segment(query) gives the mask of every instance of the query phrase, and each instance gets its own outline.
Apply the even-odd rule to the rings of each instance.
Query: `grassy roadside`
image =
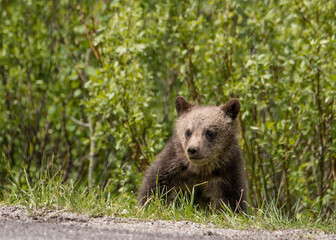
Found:
[[[63,184],[60,176],[47,177],[45,174],[36,184],[32,185],[28,183],[21,187],[14,183],[7,190],[3,191],[0,200],[0,204],[15,205],[23,206],[29,209],[41,209],[64,210],[92,216],[111,216],[115,217],[147,219],[181,221],[185,220],[204,224],[211,223],[219,227],[239,229],[267,229],[271,230],[284,229],[296,229],[321,230],[330,233],[336,233],[336,219],[335,214],[328,219],[324,219],[321,215],[307,211],[303,213],[297,212],[290,218],[284,214],[281,210],[277,209],[273,203],[265,203],[263,209],[248,208],[249,215],[235,215],[228,209],[222,212],[213,210],[207,212],[194,208],[188,200],[182,198],[178,207],[174,204],[167,206],[162,203],[158,198],[154,199],[144,207],[139,207],[137,203],[137,196],[133,193],[122,193],[116,197],[111,195],[113,186],[108,185],[103,189],[99,188],[89,189],[70,182]]]

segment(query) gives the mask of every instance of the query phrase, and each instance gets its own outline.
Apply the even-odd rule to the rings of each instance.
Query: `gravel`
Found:
[[[213,240],[218,239],[250,239],[248,240],[272,239],[336,239],[336,235],[322,232],[297,229],[281,230],[273,231],[260,229],[258,230],[240,230],[217,228],[213,225],[206,225],[185,221],[178,222],[174,221],[164,221],[160,220],[152,221],[146,221],[138,219],[129,218],[101,217],[96,218],[69,212],[61,211],[43,210],[27,211],[25,208],[13,206],[0,205],[0,239],[22,239],[26,240],[35,239],[118,239],[134,239],[138,240],[147,239],[209,239]]]

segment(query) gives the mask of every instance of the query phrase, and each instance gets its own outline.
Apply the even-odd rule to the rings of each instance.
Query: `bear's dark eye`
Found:
[[[185,138],[188,139],[191,137],[191,133],[192,134],[190,129],[187,129],[185,132]]]
[[[205,136],[210,140],[212,140],[215,136],[215,132],[211,130],[206,130],[205,132]]]

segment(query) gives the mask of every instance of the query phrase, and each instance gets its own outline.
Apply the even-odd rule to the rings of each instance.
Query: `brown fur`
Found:
[[[210,205],[221,209],[221,201],[228,205],[235,211],[238,202],[241,210],[246,211],[246,187],[243,163],[238,142],[236,135],[236,125],[235,120],[240,110],[240,102],[236,99],[230,99],[226,104],[219,107],[213,106],[196,106],[187,102],[183,97],[177,97],[175,104],[179,117],[176,123],[176,129],[171,139],[163,150],[158,156],[156,161],[149,168],[144,178],[142,186],[140,190],[140,203],[143,205],[147,200],[156,190],[165,191],[173,189],[177,191],[169,191],[167,201],[170,202],[174,199],[176,192],[181,190],[186,193],[191,192],[194,186],[195,196],[194,194],[195,203],[201,207],[206,208]]]

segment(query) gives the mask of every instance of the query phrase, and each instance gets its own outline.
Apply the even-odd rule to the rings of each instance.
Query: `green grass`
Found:
[[[103,189],[99,188],[90,189],[71,182],[63,184],[59,175],[49,177],[45,174],[36,184],[30,185],[27,180],[25,185],[19,186],[14,183],[6,190],[2,193],[0,204],[15,205],[23,206],[29,209],[47,209],[67,211],[90,215],[94,217],[101,216],[108,216],[128,218],[135,218],[151,220],[156,219],[179,221],[185,220],[205,224],[212,223],[219,227],[239,229],[271,229],[269,230],[296,228],[314,230],[321,230],[336,233],[336,219],[335,215],[328,219],[324,219],[321,215],[309,212],[295,212],[294,216],[290,218],[284,214],[282,210],[275,207],[275,201],[271,201],[265,202],[264,206],[260,209],[249,207],[248,214],[235,214],[228,208],[223,211],[210,210],[206,211],[198,209],[193,206],[192,201],[180,195],[178,200],[172,204],[167,206],[162,199],[156,196],[142,207],[137,204],[137,196],[133,193],[122,193],[116,197],[111,195],[114,186],[108,185]]]

